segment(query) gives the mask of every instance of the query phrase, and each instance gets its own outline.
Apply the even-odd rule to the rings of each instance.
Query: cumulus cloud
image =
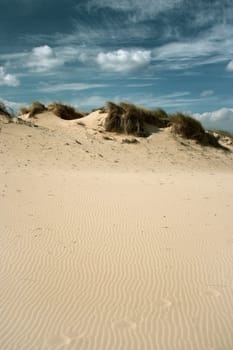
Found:
[[[39,72],[44,72],[58,67],[64,64],[64,61],[60,58],[57,57],[53,49],[47,45],[42,45],[44,46],[34,47],[28,59],[27,65],[32,71]]]
[[[16,76],[11,74],[6,73],[4,67],[0,67],[0,85],[11,86],[15,87],[19,85],[20,83]]]
[[[117,72],[127,72],[139,69],[148,64],[151,60],[151,52],[147,50],[126,50],[120,49],[120,50],[104,53],[102,52],[97,55],[97,62],[103,70]]]
[[[212,90],[203,90],[200,94],[201,97],[210,97],[210,96],[214,95],[214,91]]]
[[[233,71],[233,60],[231,61],[230,61],[226,67],[227,70],[229,71]]]
[[[221,108],[221,109],[211,112],[207,112],[200,114],[199,113],[193,114],[194,117],[202,122],[204,126],[209,128],[216,129],[221,129],[231,131],[233,131],[233,108]]]

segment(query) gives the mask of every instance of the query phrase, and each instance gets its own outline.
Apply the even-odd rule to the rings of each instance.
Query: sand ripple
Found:
[[[196,174],[195,178],[178,173],[172,182],[169,175],[97,174],[56,172],[47,176],[46,184],[43,177],[36,176],[36,186],[29,186],[30,178],[24,175],[25,183],[19,175],[8,175],[9,189],[5,197],[1,199],[0,252],[0,350],[48,350],[52,349],[95,350],[143,350],[165,349],[174,350],[208,350],[218,349],[231,350],[233,342],[233,293],[232,227],[228,222],[232,208],[232,197],[231,176],[225,175],[223,187],[218,187],[220,177]],[[17,213],[10,210],[13,197]],[[19,185],[21,191],[17,197],[14,193]]]

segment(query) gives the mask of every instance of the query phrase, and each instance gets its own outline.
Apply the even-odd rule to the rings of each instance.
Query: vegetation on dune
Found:
[[[26,107],[22,107],[20,110],[20,114],[25,114],[29,113],[29,118],[34,117],[38,114],[42,113],[46,111],[47,111],[47,109],[45,105],[38,101],[34,101],[30,106]]]
[[[20,108],[20,114],[28,114],[29,112],[29,118],[34,117],[38,114],[42,113],[46,111],[50,111],[57,115],[59,117],[66,120],[70,120],[82,118],[86,113],[75,110],[75,108],[69,105],[64,104],[57,102],[52,103],[47,106],[47,107],[39,101],[35,101],[29,106]]]
[[[108,114],[105,121],[105,129],[108,131],[126,134],[131,134],[137,136],[147,137],[150,134],[146,125],[148,124],[160,128],[164,128],[170,126],[173,133],[179,135],[184,138],[194,140],[198,143],[205,146],[212,146],[218,148],[227,149],[219,143],[217,137],[210,132],[206,132],[201,123],[197,120],[188,115],[180,113],[177,113],[173,115],[168,115],[163,109],[151,110],[145,109],[129,103],[121,102],[119,105],[112,102],[107,102],[107,110]]]
[[[154,126],[158,128],[165,128],[171,125],[171,131],[175,134],[179,135],[184,138],[193,140],[202,145],[207,146],[211,146],[228,150],[226,147],[222,146],[219,142],[223,136],[233,139],[233,134],[222,130],[205,130],[199,121],[186,114],[178,113],[169,115],[162,109],[151,110],[140,107],[130,103],[122,102],[118,104],[111,102],[107,102],[106,106],[92,111],[100,111],[100,113],[107,113],[104,126],[106,131],[143,137],[148,137],[151,133],[149,126]],[[83,118],[87,113],[76,110],[73,106],[57,102],[50,103],[47,107],[39,101],[35,101],[30,106],[21,108],[20,110],[21,114],[29,113],[29,117],[33,117],[38,114],[49,110],[62,119],[67,120],[71,120]],[[7,108],[3,102],[0,102],[0,113],[8,117],[12,117],[13,115]]]
[[[185,138],[192,139],[199,141],[202,139],[205,134],[205,130],[204,129],[199,121],[187,115],[180,113],[176,113],[175,115],[171,116],[172,130],[175,133],[180,135]]]
[[[110,131],[114,132],[123,133],[124,131],[123,122],[122,122],[124,111],[120,106],[112,102],[108,102],[107,104],[107,108],[108,114],[105,120],[105,127],[106,131]]]
[[[169,118],[165,111],[161,109],[155,110],[148,110],[137,106],[133,104],[123,102],[118,105],[112,102],[107,102],[107,108],[108,114],[105,123],[105,127],[106,131],[110,131],[120,133],[130,134],[144,137],[148,136],[148,132],[146,131],[145,124],[148,124],[159,127],[164,127],[168,126],[169,122]]]
[[[72,106],[56,102],[55,102],[48,105],[48,111],[51,111],[55,114],[62,119],[67,120],[79,119],[85,116],[85,113],[78,111],[73,107]]]
[[[136,105],[122,102],[120,105],[126,112],[126,115],[133,118],[140,119],[141,122],[156,126],[160,128],[167,127],[169,123],[169,119],[167,113],[163,110],[162,109],[150,110],[137,106]]]
[[[172,132],[179,135],[184,138],[194,140],[198,143],[205,146],[212,146],[218,148],[226,148],[219,144],[218,140],[212,133],[206,132],[201,123],[197,120],[187,115],[180,113],[176,113],[176,114],[170,117],[172,128]]]
[[[26,107],[24,106],[20,108],[19,113],[21,115],[23,115],[29,113],[29,107]]]

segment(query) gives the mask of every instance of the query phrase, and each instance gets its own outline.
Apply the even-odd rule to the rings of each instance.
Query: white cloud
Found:
[[[230,61],[226,67],[227,70],[229,71],[233,71],[233,60],[231,61]]]
[[[212,90],[203,90],[200,94],[201,97],[210,97],[210,96],[214,95],[214,91]]]
[[[16,76],[11,74],[6,73],[4,67],[0,67],[0,86],[3,85],[7,86],[11,86],[15,87],[19,85],[20,83]]]
[[[127,87],[132,88],[137,88],[150,87],[154,85],[150,83],[136,83],[134,84],[128,84]]]
[[[64,38],[63,37],[64,43],[60,42],[59,45],[53,50],[56,52],[56,56],[60,58],[60,60],[64,62],[68,62],[77,61],[77,60],[82,62],[86,60],[88,53],[90,50],[90,49],[84,46],[80,45],[81,46],[67,45],[63,45],[68,41],[68,37],[71,37],[71,35]],[[76,36],[76,40],[77,42],[77,38]]]
[[[233,108],[221,108],[221,109],[211,112],[206,112],[201,114],[197,113],[193,114],[194,117],[202,122],[204,126],[214,129],[221,129],[231,131],[233,131]]]
[[[103,84],[94,84],[88,83],[90,84],[84,83],[63,83],[65,84],[61,84],[51,85],[45,86],[40,89],[40,91],[47,92],[51,92],[70,91],[79,91],[96,88],[102,88],[107,86],[109,85]]]
[[[120,50],[104,53],[99,53],[96,60],[100,67],[104,70],[116,72],[126,72],[138,69],[148,64],[151,60],[151,52],[146,50],[126,50],[120,49]]]
[[[159,60],[164,60],[178,58],[188,59],[198,57],[209,55],[209,53],[212,53],[215,49],[213,43],[203,40],[197,40],[199,41],[187,42],[180,42],[170,43],[160,47],[154,50],[155,58]]]
[[[115,1],[117,0],[90,0],[86,3],[90,11],[93,8],[108,8],[119,11],[129,12],[131,14],[130,18],[135,21],[139,20],[150,19],[159,13],[165,11],[169,10],[177,6],[183,2],[183,0],[147,0],[141,1],[143,0],[121,0]]]
[[[64,64],[64,60],[60,58],[57,57],[53,49],[47,45],[43,45],[45,46],[34,47],[28,59],[27,65],[32,71],[39,72],[44,72],[63,65]]]
[[[198,66],[204,64],[209,64],[221,62],[224,62],[232,57],[233,51],[232,41],[233,27],[228,26],[215,26],[211,31],[191,41],[182,41],[169,43],[154,49],[152,52],[152,57],[154,61],[159,61],[158,66],[165,67],[169,69],[180,69],[189,68],[193,66]],[[230,62],[230,68],[232,67]]]
[[[73,106],[74,104],[78,109],[79,107],[86,108],[98,108],[103,107],[106,103],[106,97],[101,96],[97,95],[95,95],[91,96],[82,98],[77,101],[72,101]]]
[[[0,54],[0,60],[5,61],[5,64],[10,64],[11,67],[19,68],[25,67],[29,68],[33,72],[46,72],[59,67],[63,65],[67,62],[73,62],[77,61],[84,62],[87,60],[89,54],[93,54],[93,57],[96,52],[96,48],[91,50],[85,47],[81,46],[64,45],[64,43],[59,43],[59,45],[53,48],[47,45],[35,47],[30,51],[24,52],[19,52],[7,54]],[[56,41],[55,39],[52,41]]]
[[[129,98],[128,99],[137,104],[151,108],[168,108],[173,111],[178,109],[178,110],[182,112],[187,112],[185,111],[190,110],[190,106],[191,106],[200,102],[200,98],[192,98],[189,91],[181,91],[179,92],[171,93],[163,95],[155,94],[148,94],[138,95],[136,100],[135,101],[135,97]]]
[[[11,61],[18,60],[16,61],[22,60],[27,58],[27,53],[23,52],[15,52],[17,53],[1,54],[0,55],[0,59],[2,60]]]

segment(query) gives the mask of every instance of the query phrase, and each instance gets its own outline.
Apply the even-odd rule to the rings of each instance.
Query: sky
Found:
[[[82,110],[86,111],[103,106],[106,101],[128,101],[149,108],[162,108],[169,112],[179,111],[192,114],[206,126],[233,131],[233,0],[79,0],[0,0],[1,9],[0,16],[0,100],[15,108],[21,105],[26,105],[36,100],[46,103],[57,101],[71,104]]]

